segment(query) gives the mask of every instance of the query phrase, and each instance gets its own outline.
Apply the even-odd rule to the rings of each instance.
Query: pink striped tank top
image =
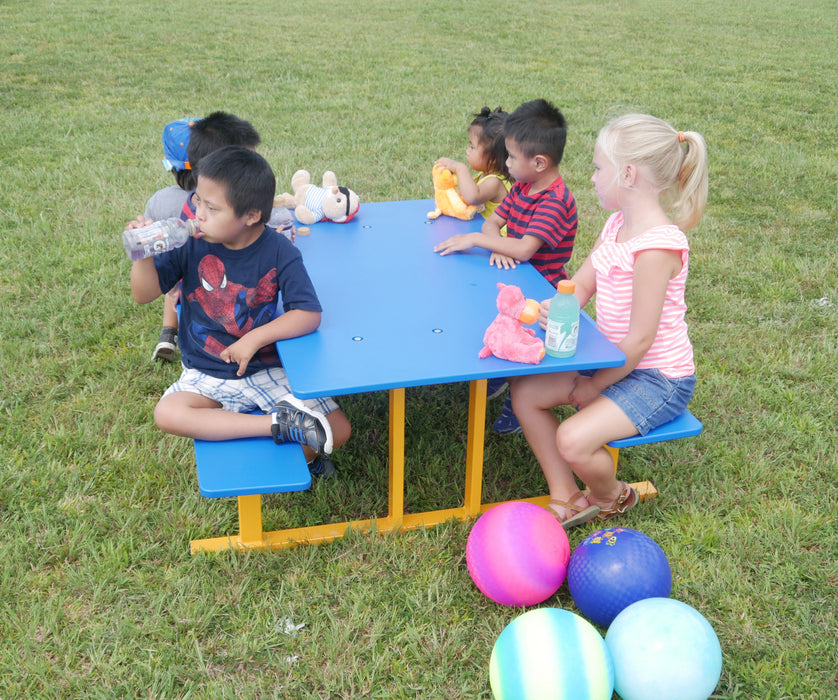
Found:
[[[629,329],[634,260],[637,253],[650,249],[679,250],[683,268],[668,284],[657,334],[651,346],[636,368],[641,369],[657,368],[666,376],[674,378],[689,376],[695,373],[692,346],[689,339],[686,319],[685,287],[688,274],[689,244],[685,235],[676,225],[655,227],[621,244],[615,240],[623,222],[622,212],[616,212],[607,221],[600,236],[601,242],[590,258],[596,273],[596,325],[612,343],[617,344],[625,337]]]

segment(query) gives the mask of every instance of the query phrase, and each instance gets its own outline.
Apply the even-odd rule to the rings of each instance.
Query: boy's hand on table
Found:
[[[441,255],[445,255],[451,253],[469,249],[474,247],[474,242],[472,237],[475,233],[466,233],[464,234],[458,234],[447,239],[436,245],[433,250]]]
[[[508,256],[499,253],[493,252],[490,256],[489,264],[504,269],[515,269],[520,261]]]
[[[546,330],[547,325],[548,321],[549,310],[552,299],[546,299],[541,302],[540,314],[538,321],[539,325],[542,330]]]

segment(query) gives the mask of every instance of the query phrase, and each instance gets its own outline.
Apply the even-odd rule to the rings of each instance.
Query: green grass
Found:
[[[163,435],[152,424],[151,409],[178,369],[149,364],[162,306],[137,307],[130,297],[120,226],[141,212],[148,195],[171,181],[160,165],[162,125],[175,118],[224,108],[254,122],[283,190],[295,169],[333,170],[366,201],[431,197],[430,166],[438,156],[463,154],[469,117],[484,104],[512,109],[522,101],[543,96],[561,106],[572,127],[562,171],[579,202],[580,227],[573,267],[585,256],[604,220],[588,183],[593,140],[607,117],[624,108],[643,109],[705,135],[711,156],[710,200],[701,226],[691,234],[690,324],[700,372],[692,410],[706,425],[699,438],[626,450],[621,459],[625,479],[652,479],[662,494],[621,521],[654,537],[668,554],[674,575],[673,596],[701,610],[720,637],[725,663],[715,698],[825,698],[838,696],[835,671],[838,576],[836,522],[838,303],[838,119],[838,11],[833,0],[730,3],[717,0],[550,3],[336,2],[314,6],[257,0],[226,2],[0,1],[0,179],[0,372],[0,514],[2,522],[0,585],[0,697],[489,698],[488,659],[496,636],[519,611],[492,604],[473,586],[465,566],[466,522],[390,536],[351,535],[334,544],[277,552],[189,556],[188,540],[235,531],[236,503],[199,496],[189,441]],[[355,435],[337,457],[340,478],[303,493],[265,498],[266,529],[386,513],[386,394],[344,397]],[[408,509],[412,511],[459,505],[464,467],[467,389],[461,384],[407,391]],[[544,480],[522,437],[487,436],[485,499],[541,494]],[[565,586],[548,604],[576,610]],[[591,528],[572,532],[573,547]]]

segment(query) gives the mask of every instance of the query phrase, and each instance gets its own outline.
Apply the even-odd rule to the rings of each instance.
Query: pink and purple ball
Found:
[[[468,537],[466,555],[468,570],[476,586],[488,597],[498,603],[509,606],[530,606],[543,602],[557,591],[564,581],[570,556],[570,548],[567,536],[560,523],[546,510],[532,503],[517,501],[499,504],[487,511],[477,520]]]
[[[623,700],[705,700],[712,695],[721,677],[722,665],[722,652],[717,636],[708,621],[692,607],[680,601],[668,598],[648,598],[628,606],[614,619],[607,632],[605,639],[615,671],[615,689]]]
[[[520,615],[507,625],[496,640],[490,659],[490,684],[495,700],[541,700],[548,698],[559,700],[610,700],[614,687],[614,674],[610,656],[599,632],[588,622],[574,613],[556,608],[538,608]]]
[[[636,530],[618,527],[598,530],[587,536],[576,548],[571,556],[567,574],[568,588],[578,609],[586,618],[603,627],[607,627],[622,610],[636,601],[653,597],[669,597],[672,584],[671,570],[666,556],[658,544],[650,537]]]

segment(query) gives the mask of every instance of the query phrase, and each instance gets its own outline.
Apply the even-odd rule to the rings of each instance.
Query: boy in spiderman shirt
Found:
[[[276,442],[300,442],[314,473],[327,476],[335,471],[327,455],[350,437],[350,422],[331,397],[301,400],[293,396],[275,346],[276,341],[313,332],[320,324],[321,308],[298,249],[286,238],[267,225],[275,193],[275,177],[268,163],[260,155],[245,147],[227,146],[201,159],[193,202],[201,231],[182,247],[132,263],[131,290],[137,303],[149,303],[182,281],[182,302],[179,341],[184,369],[179,379],[167,389],[154,410],[155,423],[167,433],[205,440],[221,440],[272,435]],[[250,413],[258,408],[263,414]]]

